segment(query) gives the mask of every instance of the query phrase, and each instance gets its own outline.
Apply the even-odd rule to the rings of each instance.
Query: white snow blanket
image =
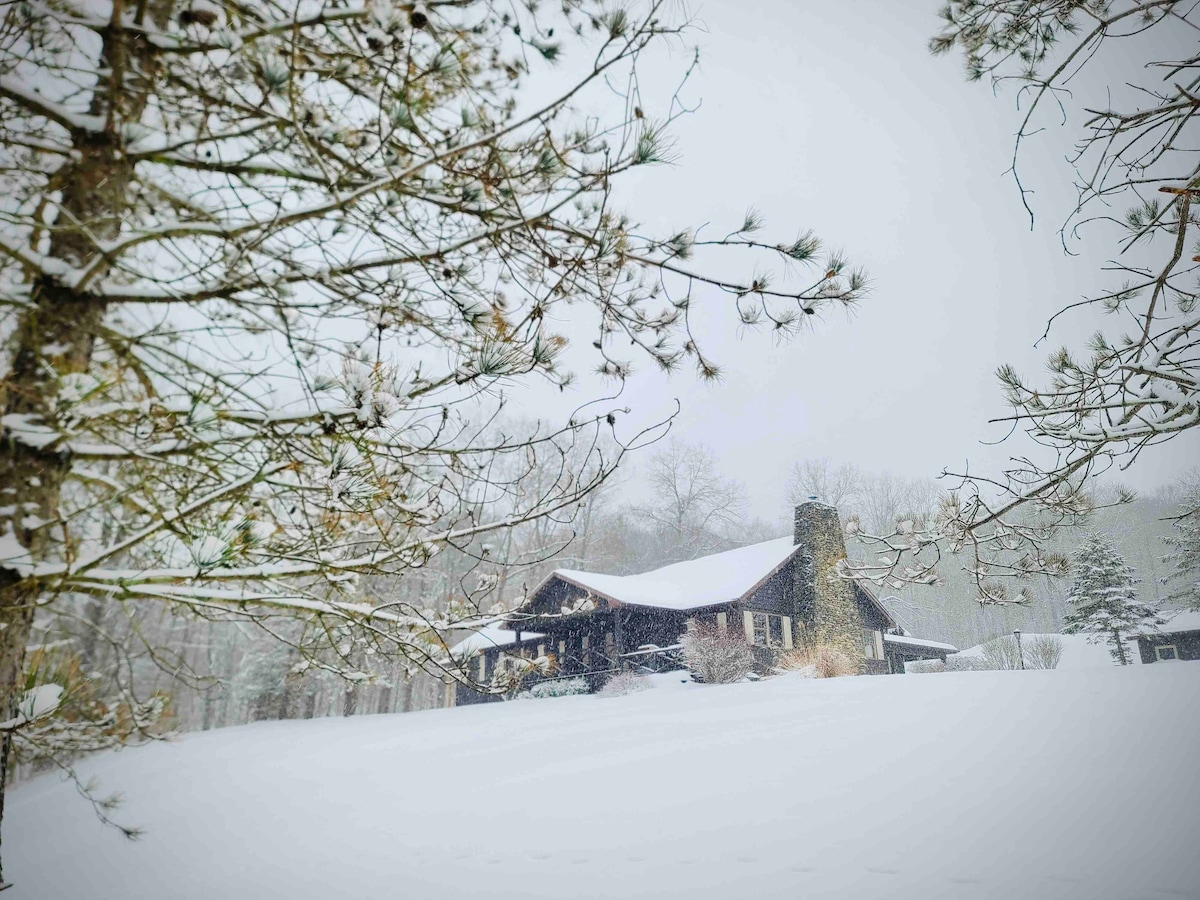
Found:
[[[4,900],[280,898],[707,898],[1057,898],[1195,897],[1200,889],[1200,854],[1195,853],[1196,811],[1200,806],[1200,662],[1146,666],[809,680],[791,676],[732,686],[697,686],[658,676],[674,687],[611,698],[584,696],[388,716],[254,724],[94,758],[80,769],[128,798],[119,818],[147,829],[143,840],[131,844],[99,824],[71,786],[50,775],[13,790],[5,822],[6,876],[17,885]]]
[[[1068,635],[1058,634],[1031,634],[1022,634],[1022,641],[1027,648],[1034,639],[1052,637],[1062,642],[1063,652],[1057,667],[1059,671],[1065,670],[1107,668],[1118,665],[1111,655],[1109,644],[1092,642],[1093,635],[1083,634]],[[1137,641],[1127,640],[1124,645],[1130,665],[1141,665]],[[961,657],[984,657],[983,645],[976,645],[957,653]]]
[[[576,584],[628,605],[657,607],[678,610],[689,610],[738,600],[781,565],[798,549],[789,537],[749,545],[736,549],[666,566],[646,573],[624,576],[608,575],[576,570],[558,569],[553,573]]]

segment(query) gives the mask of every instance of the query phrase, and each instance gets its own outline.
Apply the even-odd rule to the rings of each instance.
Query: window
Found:
[[[545,656],[545,644],[540,642],[537,646],[537,658],[541,658]]]
[[[768,615],[761,613],[753,613],[753,643],[757,646],[769,646],[769,638]]]
[[[1155,647],[1156,660],[1163,661],[1175,660],[1179,659],[1176,645],[1160,645]]]
[[[716,617],[717,627],[720,632],[725,633],[727,630],[728,620],[726,612],[718,612]]]
[[[487,673],[487,655],[481,653],[479,657],[478,674],[478,681],[482,683],[486,681]]]
[[[882,654],[878,652],[876,637],[877,633],[875,630],[863,627],[861,630],[865,658],[870,659],[877,659],[882,658]]]
[[[778,649],[791,649],[793,644],[791,630],[792,626],[790,617],[764,613],[754,612],[751,619],[752,629],[748,629],[748,635],[754,645]]]
[[[591,667],[591,655],[589,637],[588,635],[584,635],[581,640],[583,662],[586,667]]]

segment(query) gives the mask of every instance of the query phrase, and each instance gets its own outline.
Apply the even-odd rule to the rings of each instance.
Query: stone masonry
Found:
[[[795,571],[795,597],[798,618],[804,625],[802,638],[809,648],[825,646],[844,654],[860,670],[866,666],[861,628],[863,624],[856,598],[854,584],[836,575],[836,564],[847,556],[844,536],[836,508],[811,499],[795,508],[794,544],[804,548],[797,556]]]

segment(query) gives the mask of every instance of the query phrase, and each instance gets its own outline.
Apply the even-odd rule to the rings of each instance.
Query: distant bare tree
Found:
[[[856,517],[863,528],[872,533],[890,532],[898,520],[905,517],[923,520],[931,514],[937,503],[939,488],[933,479],[906,478],[887,473],[873,474],[865,473],[856,465],[844,463],[835,466],[828,458],[804,459],[794,463],[785,488],[785,496],[789,509],[814,496],[820,501],[838,508],[842,515]]]
[[[902,478],[887,472],[863,478],[853,505],[860,518],[862,525],[874,534],[887,533],[893,530],[897,523],[906,519],[919,523],[926,521],[935,509],[939,492],[937,484],[932,479]]]
[[[741,484],[725,478],[720,474],[716,458],[708,448],[699,444],[688,444],[672,439],[648,461],[648,479],[652,493],[652,502],[638,507],[638,513],[655,524],[673,545],[680,558],[691,558],[711,551],[723,533],[742,521],[745,508],[745,494]]]
[[[814,496],[819,500],[842,510],[858,497],[862,487],[863,476],[857,466],[847,463],[840,464],[835,467],[826,457],[806,459],[794,463],[785,490],[785,495],[789,510]]]

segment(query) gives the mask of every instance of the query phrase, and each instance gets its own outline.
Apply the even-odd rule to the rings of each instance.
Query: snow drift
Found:
[[[400,715],[255,724],[95,758],[80,768],[128,797],[120,818],[148,832],[134,845],[98,824],[71,786],[50,775],[12,792],[4,844],[12,900],[164,898],[503,897],[544,898],[771,898],[877,896],[893,898],[1094,898],[1196,896],[1200,886],[1195,824],[1200,794],[1194,751],[1200,744],[1200,664],[1175,663],[1119,669],[968,673],[814,681],[790,677],[722,687],[681,685],[612,698],[585,696]]]
[[[1034,641],[1040,638],[1052,638],[1061,642],[1063,650],[1062,657],[1057,667],[1059,671],[1064,670],[1110,668],[1118,665],[1111,655],[1108,643],[1092,643],[1092,635],[1086,634],[1073,634],[1075,635],[1026,633],[1021,636],[1027,648]],[[1136,642],[1130,641],[1126,645],[1130,665],[1142,665]],[[979,644],[960,651],[956,656],[984,658],[984,646]],[[1009,635],[1001,634],[999,638],[1008,638]]]

